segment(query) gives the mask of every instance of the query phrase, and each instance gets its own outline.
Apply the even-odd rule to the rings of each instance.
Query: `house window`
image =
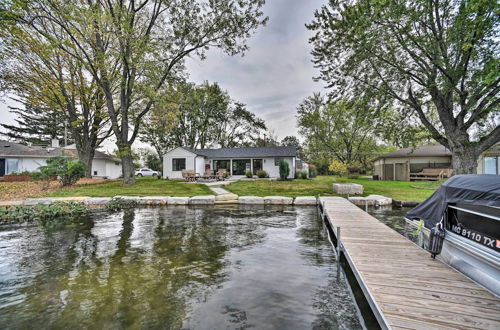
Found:
[[[172,159],[172,170],[175,171],[181,171],[186,169],[186,159],[184,158],[176,158]]]
[[[493,174],[500,175],[500,156],[489,156],[484,158],[484,169],[485,169],[484,173],[487,174]]]
[[[279,163],[285,158],[275,158],[275,166],[279,166]]]
[[[6,159],[6,174],[9,174],[18,172],[18,159]]]
[[[97,176],[98,175],[98,171],[94,171],[93,173],[95,173],[92,175]]]

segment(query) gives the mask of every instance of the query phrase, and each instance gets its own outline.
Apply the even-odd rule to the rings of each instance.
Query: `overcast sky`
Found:
[[[269,22],[265,27],[261,27],[249,41],[250,50],[243,56],[230,57],[218,51],[210,51],[206,60],[188,59],[187,66],[191,81],[200,83],[206,80],[210,82],[218,82],[220,86],[228,91],[230,96],[235,100],[246,104],[248,109],[266,121],[267,126],[281,139],[288,135],[297,135],[295,114],[297,105],[306,97],[317,91],[323,91],[322,83],[313,82],[312,77],[317,75],[317,71],[313,67],[310,53],[311,49],[308,40],[312,33],[305,28],[304,24],[309,23],[313,17],[314,10],[319,8],[326,0],[268,0],[264,8],[265,15],[269,16]],[[13,122],[13,116],[8,112],[7,103],[3,102],[0,106],[0,122]]]

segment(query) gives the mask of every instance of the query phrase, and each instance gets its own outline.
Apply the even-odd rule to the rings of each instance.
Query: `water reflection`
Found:
[[[399,207],[386,206],[382,207],[369,207],[367,212],[414,243],[419,244],[419,235],[417,229],[414,224],[408,223],[405,219],[405,214],[412,208],[402,207],[404,208]]]
[[[38,328],[240,328],[253,327],[261,329],[304,328],[360,328],[353,303],[344,282],[337,280],[334,258],[321,222],[314,208],[206,208],[169,207],[137,209],[114,214],[97,213],[87,218],[78,219],[73,225],[50,231],[34,226],[0,226],[0,328],[31,328],[35,323]]]

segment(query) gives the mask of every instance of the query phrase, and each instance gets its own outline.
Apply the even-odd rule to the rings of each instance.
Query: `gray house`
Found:
[[[182,170],[193,170],[197,173],[203,174],[207,169],[211,170],[226,169],[230,175],[237,176],[244,176],[247,170],[255,174],[260,170],[265,170],[270,177],[279,177],[279,161],[284,160],[289,163],[290,171],[289,178],[294,178],[297,164],[296,149],[294,146],[285,146],[281,147],[230,148],[210,149],[191,149],[183,147],[176,148],[166,153],[163,160],[163,177],[173,179],[182,179]]]

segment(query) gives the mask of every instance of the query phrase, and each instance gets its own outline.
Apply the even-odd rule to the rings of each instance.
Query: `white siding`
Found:
[[[269,177],[274,178],[279,177],[279,165],[275,165],[275,158],[263,158],[263,169],[268,173]],[[290,168],[290,172],[288,178],[294,178],[295,174],[295,157],[283,157],[284,160],[288,162]]]
[[[121,163],[108,160],[106,162],[106,176],[111,179],[115,179],[120,177],[122,173],[122,168]]]
[[[94,177],[103,177],[107,176],[106,171],[106,161],[103,159],[94,159],[92,162],[92,166],[91,175]]]
[[[196,157],[196,172],[200,174],[204,174],[205,172],[205,166],[206,162],[205,157],[201,156],[197,156],[199,157]]]
[[[163,177],[173,179],[182,179],[182,171],[172,171],[172,159],[177,158],[186,158],[186,170],[193,170],[198,171],[195,167],[195,158],[199,158],[195,154],[186,150],[182,148],[178,147],[178,148],[172,150],[168,152],[164,155],[163,164]]]
[[[18,172],[22,172],[26,171],[33,172],[37,171],[40,166],[45,166],[46,164],[47,158],[41,158],[43,157],[38,158],[32,157],[34,158],[19,158],[18,168]]]
[[[94,159],[92,163],[92,176],[98,177],[117,178],[121,177],[121,164],[116,165],[114,161],[112,161],[101,159]],[[25,172],[26,171],[33,172],[37,172],[40,166],[45,166],[49,157],[46,158],[42,157],[18,158],[13,157],[13,159],[18,159],[18,168],[17,173]],[[97,171],[97,174],[94,174],[94,171]]]

